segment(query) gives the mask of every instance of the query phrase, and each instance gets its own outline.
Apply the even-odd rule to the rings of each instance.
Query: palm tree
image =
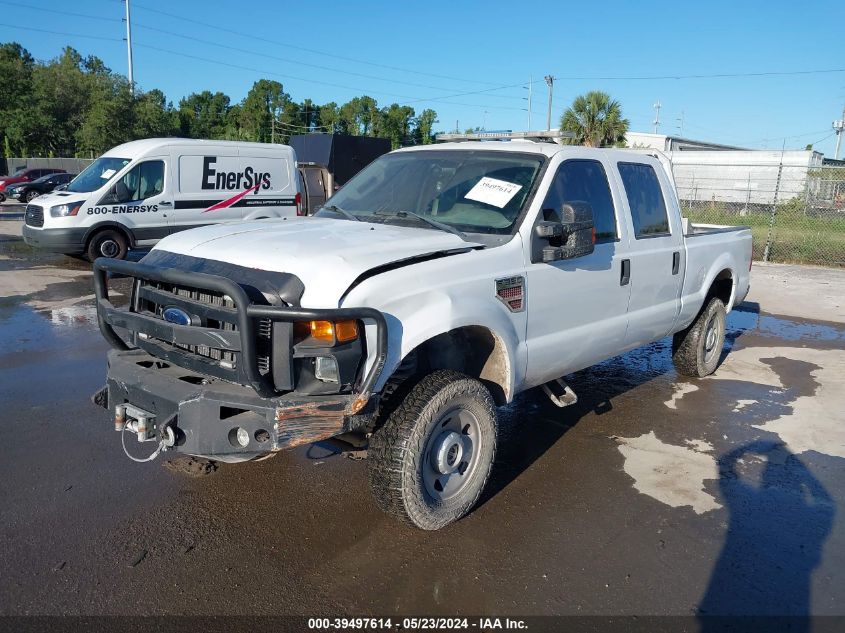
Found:
[[[561,130],[575,132],[575,137],[567,142],[574,144],[579,144],[589,147],[599,147],[613,145],[623,142],[625,134],[629,127],[629,121],[623,118],[620,104],[617,100],[612,100],[608,94],[600,91],[592,91],[576,97],[572,104],[564,113],[561,119]]]

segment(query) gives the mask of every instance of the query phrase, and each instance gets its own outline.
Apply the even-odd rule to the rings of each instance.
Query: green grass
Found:
[[[835,217],[816,217],[807,215],[791,201],[779,206],[772,231],[772,244],[769,255],[769,262],[806,263],[827,266],[845,266],[845,216]],[[770,215],[766,213],[750,213],[744,216],[729,211],[718,203],[712,206],[683,210],[683,214],[693,222],[700,223],[750,226],[752,231],[754,260],[762,260],[769,231]]]

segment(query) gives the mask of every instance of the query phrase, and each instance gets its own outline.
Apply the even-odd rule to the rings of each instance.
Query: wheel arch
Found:
[[[411,352],[417,354],[417,362],[422,363],[427,371],[450,369],[480,380],[490,391],[497,405],[504,405],[513,398],[513,384],[510,358],[504,340],[495,331],[484,325],[463,325],[441,333],[421,343]]]
[[[731,268],[724,268],[714,276],[709,285],[705,300],[705,306],[710,297],[717,297],[724,303],[726,310],[730,311],[735,294],[736,288],[736,278]]]
[[[87,249],[89,242],[96,234],[108,229],[117,230],[127,238],[128,245],[133,249],[136,245],[136,241],[134,233],[125,225],[117,222],[109,221],[104,221],[93,225],[87,229],[83,239],[85,249]]]
[[[406,372],[409,364],[419,364],[421,370],[452,369],[481,380],[491,391],[498,406],[513,400],[517,386],[519,340],[514,324],[503,312],[499,306],[484,305],[485,311],[469,310],[475,316],[484,315],[485,319],[472,318],[467,313],[466,318],[446,320],[429,312],[437,306],[430,304],[428,308],[410,313],[407,319],[400,320],[396,315],[388,315],[389,342],[387,364],[376,389],[381,390],[396,374]]]

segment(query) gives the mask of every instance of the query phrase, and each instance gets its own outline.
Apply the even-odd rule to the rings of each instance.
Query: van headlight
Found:
[[[57,218],[60,217],[76,216],[79,210],[84,203],[84,201],[70,203],[54,206],[50,208],[50,215]]]

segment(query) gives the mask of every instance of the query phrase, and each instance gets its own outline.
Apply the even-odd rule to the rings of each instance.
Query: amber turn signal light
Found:
[[[295,326],[295,330],[303,330],[307,328],[307,335],[300,338],[308,338],[325,343],[329,345],[333,345],[337,342],[343,343],[354,340],[358,337],[358,328],[357,321],[353,320],[345,320],[334,322],[321,320],[317,321],[304,322]]]

